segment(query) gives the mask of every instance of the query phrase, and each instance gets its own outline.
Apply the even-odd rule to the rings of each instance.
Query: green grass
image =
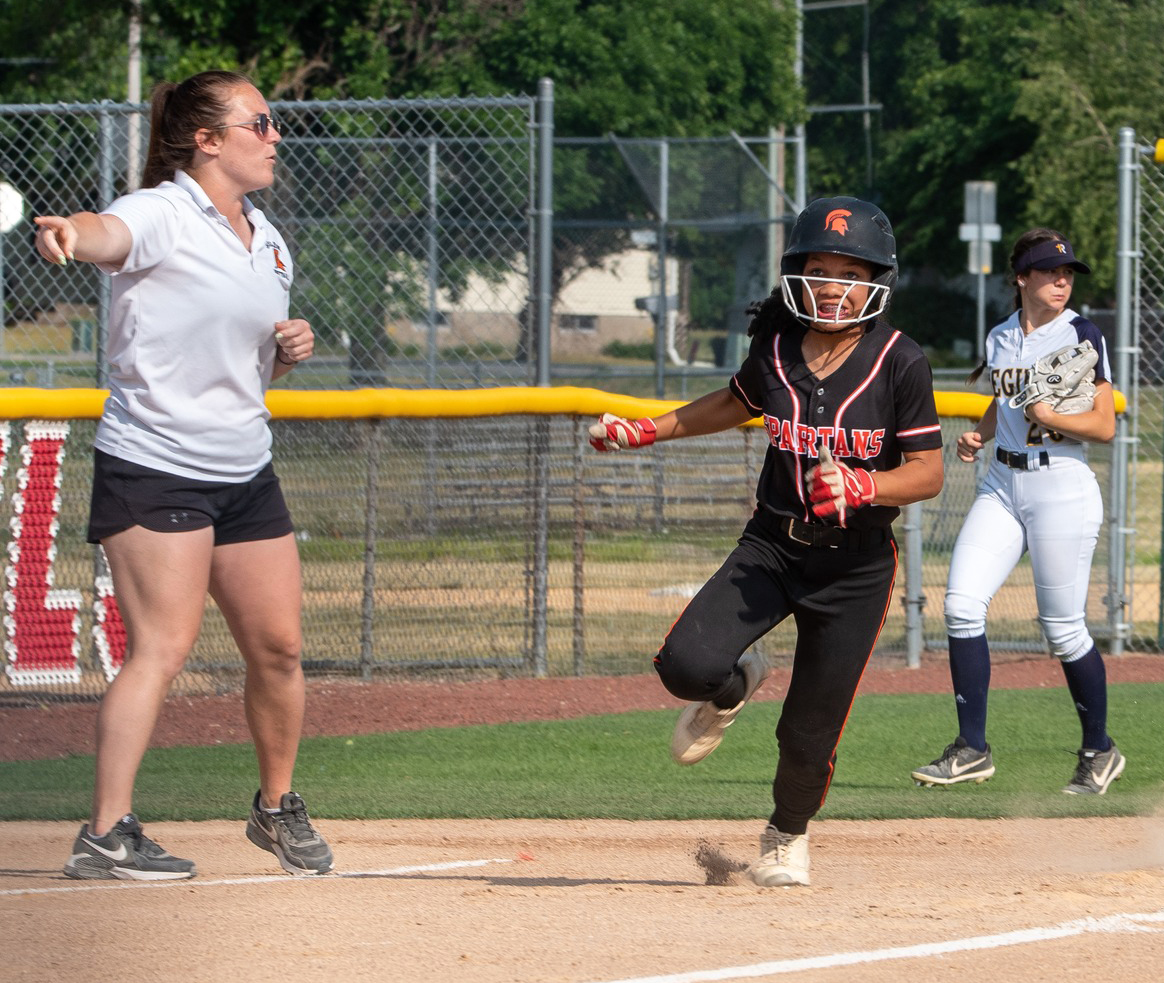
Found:
[[[777,703],[757,703],[740,716],[717,753],[692,769],[672,765],[667,750],[675,712],[640,712],[551,723],[519,723],[303,741],[296,782],[318,816],[337,819],[462,818],[763,819],[770,810],[770,783],[774,766]],[[991,695],[990,735],[998,773],[989,783],[922,790],[913,784],[908,772],[938,755],[957,729],[949,695],[867,695],[857,700],[840,747],[836,778],[821,818],[851,819],[1040,817],[1156,814],[1164,802],[1164,753],[1159,744],[1158,723],[1164,713],[1164,684],[1120,684],[1109,687],[1111,729],[1130,762],[1124,778],[1103,798],[1072,798],[1058,792],[1073,773],[1079,726],[1065,689],[997,691]],[[255,766],[250,745],[151,750],[139,775],[136,807],[144,821],[242,818],[255,788]],[[93,759],[76,756],[46,761],[0,763],[0,820],[81,819],[87,814]]]

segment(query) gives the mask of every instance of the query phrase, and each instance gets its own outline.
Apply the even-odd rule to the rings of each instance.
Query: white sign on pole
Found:
[[[959,239],[969,243],[968,260],[968,271],[973,274],[988,274],[992,272],[992,258],[989,243],[1001,241],[1001,227],[995,221],[996,186],[994,182],[986,181],[965,182],[964,221],[959,227]]]
[[[976,326],[976,352],[980,354],[984,351],[985,324],[985,275],[992,273],[992,255],[991,242],[1001,241],[1001,228],[996,222],[996,183],[989,181],[971,181],[965,183],[964,208],[964,220],[959,229],[959,238],[968,243],[968,271],[977,277],[978,294]]]
[[[964,194],[964,223],[971,225],[992,225],[996,219],[996,183],[991,181],[970,181],[965,183]]]
[[[977,241],[996,242],[1001,240],[1001,226],[995,223],[985,224],[976,224],[964,223],[959,226],[959,238],[963,241]]]
[[[8,233],[24,218],[24,199],[12,185],[0,180],[0,233]]]

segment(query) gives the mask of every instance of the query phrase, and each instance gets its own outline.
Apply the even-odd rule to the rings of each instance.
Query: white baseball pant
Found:
[[[949,571],[945,605],[947,632],[952,637],[969,638],[985,634],[987,609],[993,597],[1026,551],[1030,552],[1039,622],[1053,654],[1064,662],[1083,656],[1094,645],[1085,623],[1091,562],[1103,516],[1102,496],[1096,478],[1082,458],[1051,453],[1049,466],[1017,471],[993,459],[957,537]]]

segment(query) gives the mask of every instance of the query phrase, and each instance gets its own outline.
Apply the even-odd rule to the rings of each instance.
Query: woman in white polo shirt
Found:
[[[133,785],[169,687],[196,642],[207,592],[219,604],[246,663],[245,708],[258,760],[260,782],[245,833],[291,873],[316,874],[332,870],[332,851],[314,829],[292,779],[304,712],[305,687],[301,664],[301,584],[299,558],[292,525],[273,466],[265,394],[270,383],[313,354],[313,334],[307,321],[288,317],[293,266],[283,238],[245,195],[272,185],[280,127],[261,94],[244,75],[214,71],[158,86],[152,97],[150,145],[140,190],[119,199],[103,212],[37,218],[37,249],[52,263],[91,262],[113,277],[109,342],[110,392],[97,432],[89,540],[105,549],[128,638],[125,662],[104,697],[97,725],[96,777],[90,822],[82,826],[64,873],[73,878],[162,880],[194,877],[194,862],[172,856],[145,835],[132,810]]]

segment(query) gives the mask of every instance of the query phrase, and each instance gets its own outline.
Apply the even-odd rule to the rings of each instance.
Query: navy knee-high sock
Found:
[[[1082,748],[1103,751],[1110,749],[1111,741],[1106,731],[1107,707],[1106,668],[1095,645],[1079,659],[1062,663],[1062,668],[1082,726]]]
[[[991,670],[989,649],[985,634],[971,638],[961,638],[949,637],[949,660],[959,726],[959,734],[971,748],[985,750],[987,744],[985,735],[987,712],[987,702]]]

